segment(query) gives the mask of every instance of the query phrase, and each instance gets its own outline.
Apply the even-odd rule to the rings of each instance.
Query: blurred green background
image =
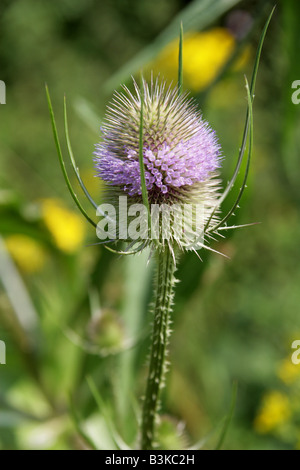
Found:
[[[205,117],[218,133],[225,157],[222,172],[224,187],[232,174],[241,140],[247,102],[243,75],[250,77],[259,36],[274,3],[263,0],[115,0],[107,1],[85,0],[0,0],[0,79],[6,83],[6,104],[0,106],[0,339],[6,343],[6,365],[0,365],[0,449],[111,449],[136,445],[141,399],[144,392],[151,317],[147,307],[151,301],[153,266],[147,266],[147,255],[119,258],[98,245],[95,233],[75,208],[64,182],[56,154],[45,95],[45,81],[49,87],[60,134],[63,142],[63,93],[67,93],[70,134],[81,175],[96,201],[101,203],[101,182],[94,177],[92,155],[108,100],[119,83],[131,84],[131,75],[153,71],[176,83],[177,40],[180,21],[184,24],[184,86],[197,99]],[[300,107],[291,102],[293,80],[300,80],[300,6],[297,0],[279,1],[265,41],[258,77],[255,102],[255,146],[248,188],[231,224],[262,223],[230,232],[213,246],[231,259],[203,251],[201,264],[195,255],[185,254],[179,266],[170,351],[171,365],[163,395],[158,441],[161,448],[182,449],[201,441],[204,449],[216,448],[224,417],[228,413],[234,380],[239,386],[234,418],[223,446],[227,449],[300,449],[300,366],[291,364],[292,342],[300,338],[300,215],[299,160],[300,138]],[[238,180],[223,209],[227,211],[239,188]],[[84,205],[95,220],[95,214],[81,196]],[[80,196],[70,165],[66,166]]]

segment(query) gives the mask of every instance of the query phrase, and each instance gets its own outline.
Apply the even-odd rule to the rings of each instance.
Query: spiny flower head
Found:
[[[216,177],[221,160],[221,150],[215,133],[203,118],[192,99],[188,98],[186,94],[178,94],[178,88],[167,88],[165,83],[153,82],[149,86],[144,80],[142,91],[134,81],[135,92],[131,93],[126,86],[123,93],[116,92],[111,103],[108,107],[104,124],[102,128],[102,142],[96,145],[95,162],[97,173],[107,184],[110,196],[124,194],[132,201],[142,203],[142,189],[139,157],[140,141],[141,106],[143,92],[143,139],[142,144],[146,186],[150,205],[154,204],[181,207],[185,204],[201,204],[203,211],[203,225],[208,221],[216,204],[218,185]],[[192,227],[193,219],[187,224]],[[180,240],[175,237],[178,244]]]
[[[203,182],[220,166],[220,148],[214,132],[202,118],[192,101],[187,99],[186,95],[179,95],[177,89],[165,89],[165,84],[159,85],[157,81],[150,89],[144,81],[144,107],[143,152],[146,184],[150,199],[153,195],[156,201],[159,196],[168,194],[170,198],[175,198],[182,188]],[[107,109],[106,124],[102,127],[103,141],[96,146],[96,166],[99,176],[110,185],[117,186],[130,196],[141,195],[141,183],[139,163],[139,132],[141,101],[141,93],[135,82],[135,96],[124,86],[126,94],[115,93],[112,104]]]

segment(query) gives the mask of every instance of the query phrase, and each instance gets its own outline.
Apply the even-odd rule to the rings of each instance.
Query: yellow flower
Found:
[[[254,427],[257,432],[262,433],[267,433],[275,429],[282,424],[288,421],[291,415],[291,410],[289,401],[287,396],[277,391],[271,391],[264,396],[262,407],[259,413],[256,417],[254,423]]]
[[[82,217],[64,207],[63,203],[61,201],[53,199],[47,199],[42,202],[42,217],[45,224],[52,236],[58,248],[67,253],[73,253],[79,249],[83,242],[85,234],[85,225]]]
[[[188,34],[184,39],[183,48],[183,80],[187,88],[197,91],[203,90],[214,80],[233,52],[236,44],[235,38],[226,28],[216,27],[204,32],[197,32]],[[178,60],[178,39],[168,45],[161,53],[155,62],[151,63],[151,67],[155,72],[160,71],[161,75],[168,80],[177,80]],[[249,48],[245,52],[235,64],[236,69],[243,67],[249,56]]]
[[[300,365],[295,365],[291,360],[291,358],[288,358],[281,362],[281,363],[278,369],[277,374],[280,379],[287,385],[290,385],[298,379],[300,378]]]
[[[28,236],[20,234],[16,234],[9,236],[5,239],[5,243],[8,251],[14,260],[23,271],[29,273],[33,273],[38,271],[42,269],[45,263],[47,254],[43,246],[38,242],[34,240]]]

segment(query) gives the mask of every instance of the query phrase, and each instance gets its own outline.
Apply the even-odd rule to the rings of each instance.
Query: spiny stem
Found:
[[[163,251],[158,252],[157,257],[158,265],[157,278],[156,297],[154,311],[154,319],[152,341],[148,378],[143,410],[141,433],[141,448],[144,450],[153,450],[155,433],[155,426],[159,404],[159,392],[163,385],[166,371],[166,353],[170,331],[170,316],[173,298],[173,290],[175,282],[174,274],[175,270],[175,263],[172,254],[168,247]]]

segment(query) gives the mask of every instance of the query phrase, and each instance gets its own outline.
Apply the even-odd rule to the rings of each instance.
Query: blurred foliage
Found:
[[[211,0],[114,0],[107,2],[92,0],[54,0],[50,2],[36,2],[32,0],[3,0],[0,5],[0,79],[6,82],[8,104],[0,106],[0,339],[6,342],[7,365],[0,365],[0,449],[113,449],[136,445],[141,399],[144,392],[151,317],[148,308],[152,292],[152,264],[147,265],[148,254],[120,259],[99,246],[94,232],[76,211],[65,187],[55,152],[44,89],[45,81],[49,85],[61,135],[63,120],[63,93],[68,95],[70,132],[76,158],[86,185],[97,202],[101,203],[101,184],[93,176],[92,154],[107,101],[120,78],[130,84],[130,75],[156,64],[163,69],[162,57],[170,51],[182,18],[186,34],[185,87],[190,87],[201,105],[204,116],[217,131],[224,153],[222,176],[225,184],[230,177],[238,151],[246,108],[246,97],[243,74],[249,75],[262,25],[271,9],[273,2],[254,0],[235,1]],[[285,449],[300,448],[299,366],[291,364],[291,343],[300,336],[300,255],[298,242],[300,234],[299,147],[300,108],[291,103],[291,83],[300,78],[299,47],[300,3],[296,0],[280,0],[268,33],[259,72],[255,103],[255,149],[249,184],[233,223],[263,222],[253,227],[229,232],[213,247],[229,256],[230,260],[214,254],[201,253],[202,263],[190,253],[182,257],[177,274],[178,279],[170,354],[172,364],[162,402],[162,418],[158,435],[160,448],[184,448],[201,441],[204,448],[214,448],[220,438],[220,425],[229,408],[233,380],[239,383],[235,414],[224,444],[227,449]],[[214,35],[217,30],[230,39],[230,48]],[[217,51],[221,55],[215,70],[211,65]],[[223,208],[229,207],[239,182]],[[195,38],[200,41],[191,48],[188,38]],[[161,75],[173,74],[172,66]]]

